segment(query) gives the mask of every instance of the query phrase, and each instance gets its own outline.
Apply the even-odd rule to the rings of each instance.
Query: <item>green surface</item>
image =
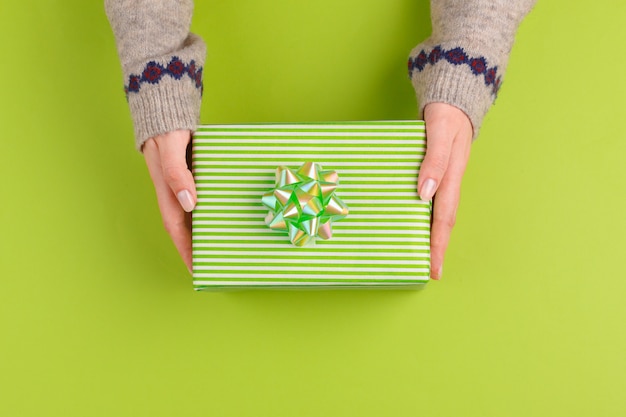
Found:
[[[625,316],[626,181],[624,128],[626,5],[622,0],[595,2],[541,1],[522,26],[497,104],[487,118],[465,178],[462,204],[441,282],[430,283],[423,291],[383,291],[194,293],[189,276],[162,228],[148,173],[134,146],[113,39],[100,1],[1,1],[0,16],[2,47],[0,118],[1,235],[0,240],[0,416],[231,416],[236,417],[403,416],[626,416]],[[197,3],[194,27],[209,43],[203,119],[207,123],[392,119],[413,118],[416,108],[405,66],[408,51],[429,32],[426,1],[377,1],[265,2],[251,1]]]

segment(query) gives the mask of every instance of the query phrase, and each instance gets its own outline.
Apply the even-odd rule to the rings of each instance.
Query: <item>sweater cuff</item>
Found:
[[[176,130],[195,130],[199,121],[202,88],[201,79],[190,79],[186,77],[179,79],[171,77],[164,77],[157,83],[148,83],[142,84],[139,92],[128,91],[128,101],[134,125],[136,148],[141,151],[143,145],[146,140],[155,136]]]
[[[448,49],[436,46],[427,50],[418,46],[412,53],[409,59],[409,73],[416,93],[419,106],[419,117],[423,119],[423,112],[426,105],[430,103],[439,102],[452,105],[463,111],[469,118],[473,127],[473,139],[477,137],[484,117],[494,100],[501,83],[501,79],[497,66],[490,67],[486,59],[480,56],[472,56],[459,47]]]

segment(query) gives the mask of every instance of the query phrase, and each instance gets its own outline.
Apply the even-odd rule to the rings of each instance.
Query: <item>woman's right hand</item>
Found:
[[[178,130],[148,139],[144,144],[142,149],[151,178],[153,182],[164,226],[188,269],[192,274],[191,212],[197,203],[197,195],[193,176],[187,164],[186,151],[191,139],[191,132],[187,130]]]

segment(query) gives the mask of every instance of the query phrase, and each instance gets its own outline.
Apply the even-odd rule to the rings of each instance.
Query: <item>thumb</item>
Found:
[[[186,156],[186,150],[191,138],[191,132],[188,130],[177,130],[155,137],[160,156],[163,175],[165,181],[177,199],[184,211],[191,212],[196,205],[197,197],[193,176],[187,165]]]
[[[440,185],[448,167],[452,146],[454,136],[450,134],[449,130],[447,126],[438,126],[437,121],[433,121],[429,124],[427,119],[426,123],[427,129],[427,147],[425,156],[420,168],[420,172],[418,178],[418,193],[421,199],[425,201],[431,200]]]
[[[451,105],[443,103],[428,103],[424,110],[424,117],[426,128],[427,147],[425,156],[421,166],[418,181],[418,193],[421,199],[427,201],[431,199],[441,184],[449,165],[454,141],[461,128],[467,125],[470,131],[469,120],[461,110]]]

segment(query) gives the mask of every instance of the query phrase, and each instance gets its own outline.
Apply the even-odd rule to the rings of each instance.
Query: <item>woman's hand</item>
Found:
[[[430,103],[424,107],[424,116],[427,132],[427,151],[421,167],[417,189],[421,199],[427,201],[434,197],[433,204],[433,217],[431,235],[431,278],[437,280],[441,278],[444,255],[449,242],[451,232],[456,220],[456,213],[460,198],[460,191],[462,179],[469,157],[473,133],[473,128],[469,118],[464,112],[453,106],[442,103]]]
[[[197,197],[193,176],[187,165],[186,156],[186,150],[191,138],[191,132],[187,130],[176,130],[147,140],[143,146],[143,152],[150,175],[154,184],[158,202],[165,229],[171,237],[186,266],[191,274],[192,268],[191,221],[191,212],[196,205]]]

